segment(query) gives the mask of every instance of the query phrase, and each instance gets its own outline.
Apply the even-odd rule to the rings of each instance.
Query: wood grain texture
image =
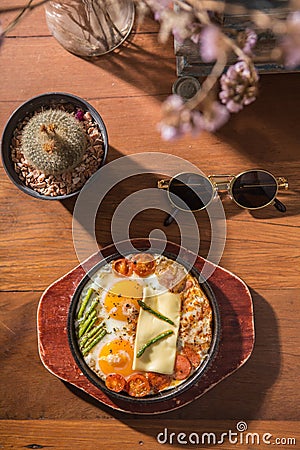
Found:
[[[213,442],[223,442],[217,448],[223,447],[227,450],[233,450],[237,448],[243,448],[250,450],[257,448],[270,448],[269,445],[276,444],[276,448],[295,448],[299,439],[299,430],[295,429],[295,423],[286,421],[273,422],[269,421],[253,422],[247,423],[248,427],[247,431],[235,434],[237,430],[237,423],[232,421],[192,421],[188,420],[182,421],[163,421],[152,419],[151,422],[144,420],[135,420],[121,421],[109,420],[103,421],[99,428],[99,421],[30,421],[0,421],[0,444],[3,449],[13,448],[18,449],[25,448],[45,448],[50,447],[54,449],[67,450],[76,448],[94,449],[96,442],[97,448],[115,450],[120,449],[120,436],[122,436],[122,447],[126,450],[136,450],[140,448],[152,449],[167,448],[199,448],[199,442],[202,449],[211,448]],[[106,436],[111,435],[108,446]],[[115,433],[110,433],[113,426]]]
[[[299,74],[263,75],[261,79],[259,99],[235,117],[215,135],[203,134],[196,138],[189,137],[177,142],[168,143],[162,142],[156,129],[160,116],[161,103],[171,91],[171,87],[176,78],[176,63],[171,39],[165,47],[157,41],[157,25],[150,20],[135,29],[129,41],[119,50],[92,63],[65,52],[50,35],[46,26],[43,8],[39,8],[28,15],[9,35],[0,50],[1,79],[0,90],[0,126],[1,132],[12,111],[28,98],[43,92],[64,90],[86,98],[102,115],[108,128],[110,143],[109,161],[127,155],[149,151],[158,151],[186,158],[206,173],[236,173],[252,167],[262,167],[277,175],[288,176],[290,191],[279,195],[288,207],[286,214],[281,215],[271,208],[255,213],[241,210],[228,199],[224,199],[227,222],[227,238],[221,264],[242,278],[250,288],[254,303],[256,340],[252,357],[242,368],[190,405],[158,418],[158,423],[149,418],[141,422],[135,416],[130,420],[121,413],[113,413],[52,375],[44,368],[39,359],[36,329],[36,312],[40,295],[48,285],[78,264],[72,241],[72,222],[73,202],[40,202],[26,196],[14,187],[0,167],[0,341],[0,418],[0,445],[4,448],[20,448],[35,444],[64,448],[119,448],[121,435],[123,448],[159,448],[155,436],[169,422],[170,429],[185,431],[204,431],[229,429],[226,420],[248,420],[250,431],[258,430],[280,436],[296,436],[299,429],[299,327],[300,311],[299,276],[300,212],[299,151],[300,134],[299,119],[300,103]],[[101,206],[96,225],[97,238],[101,248],[111,242],[110,222],[117,203],[138,188],[154,186],[156,177],[126,181],[120,190],[112,190]],[[131,237],[146,237],[153,228],[162,228],[169,241],[180,243],[180,232],[175,224],[167,228],[161,227],[165,214],[158,210],[146,210],[137,216],[131,226]],[[201,235],[200,255],[205,257],[209,250],[211,231],[206,213],[197,213],[196,218]],[[0,8],[16,6],[23,2],[16,0],[2,0]],[[15,13],[4,16],[1,12],[0,19],[4,25]],[[67,437],[76,431],[78,438],[76,444]],[[212,421],[208,424],[199,421],[205,418]],[[241,445],[250,450],[253,446]]]

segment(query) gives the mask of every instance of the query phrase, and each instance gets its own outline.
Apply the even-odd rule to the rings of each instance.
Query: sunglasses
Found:
[[[249,170],[236,175],[213,175],[205,176],[197,173],[181,173],[170,179],[166,179],[158,181],[158,188],[167,190],[169,199],[175,208],[171,215],[165,220],[165,225],[169,225],[173,220],[178,210],[195,212],[207,208],[213,200],[217,193],[227,193],[237,205],[245,209],[254,210],[260,209],[272,204],[279,212],[285,212],[287,207],[276,198],[279,189],[288,189],[288,182],[286,178],[282,177],[277,178],[269,172],[264,170]]]

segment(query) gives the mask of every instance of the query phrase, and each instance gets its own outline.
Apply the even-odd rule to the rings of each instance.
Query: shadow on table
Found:
[[[126,178],[126,162],[123,176],[119,176],[122,180],[109,189],[100,183],[98,191],[91,190],[91,207],[88,211],[89,215],[94,213],[94,199],[95,195],[99,196],[99,206],[95,218],[94,229],[97,242],[100,248],[114,242],[132,238],[147,238],[153,230],[158,230],[165,234],[167,240],[187,247],[191,249],[198,249],[198,242],[195,243],[196,235],[189,211],[177,216],[178,222],[174,221],[170,226],[165,227],[164,222],[167,216],[166,209],[172,210],[172,206],[167,198],[166,193],[160,204],[155,195],[150,193],[150,204],[147,196],[148,190],[157,187],[157,181],[163,177],[171,169],[172,159],[167,158],[171,155],[166,154],[166,164],[170,163],[170,167],[164,167],[164,163],[158,158],[156,170],[161,170],[161,175],[154,173],[145,173],[145,169],[154,165],[146,160],[142,168],[138,159],[133,161],[131,169],[137,174],[133,177]],[[204,257],[207,256],[211,246],[211,218],[206,211],[198,211],[194,216],[199,229],[200,239],[200,251],[196,251]],[[73,222],[78,222],[86,233],[83,232],[82,242],[86,242],[86,258],[98,250],[88,252],[89,241],[92,237],[86,218],[87,214],[76,214]],[[61,203],[74,217],[74,209],[78,196],[61,201]],[[108,154],[108,163],[118,160],[124,155],[114,147],[110,147]],[[121,224],[116,232],[112,231],[112,219],[118,217]],[[231,201],[227,203],[231,205],[229,209],[229,214],[234,215],[240,213],[240,208],[235,208]],[[178,163],[175,159],[174,173],[178,172]],[[123,211],[115,215],[116,208],[123,207]],[[110,167],[111,173],[115,176],[115,167]],[[124,210],[124,204],[128,205]]]
[[[232,115],[230,121],[217,134],[220,139],[227,142],[235,149],[237,154],[244,156],[249,163],[249,167],[242,167],[240,171],[255,168],[267,169],[277,177],[286,177],[289,182],[289,191],[279,190],[278,199],[284,203],[287,209],[284,216],[294,216],[300,212],[300,202],[297,190],[299,186],[299,164],[300,158],[299,153],[300,129],[297,116],[300,104],[300,92],[298,88],[299,78],[298,74],[277,74],[275,75],[262,75],[261,80],[261,91],[256,101],[238,114]],[[256,219],[270,219],[280,217],[281,213],[271,206],[251,213]]]
[[[155,95],[160,96],[162,102],[167,96],[171,94],[173,82],[177,79],[175,54],[169,51],[170,45],[166,44],[165,45],[158,42],[158,34],[154,32],[139,32],[136,26],[133,31],[121,46],[109,54],[98,57],[87,58],[88,62],[108,72],[113,76],[120,78],[141,91],[145,92],[145,95]],[[153,51],[149,51],[148,49],[137,43],[138,39],[147,35],[148,42],[153,38]],[[143,43],[147,40],[142,38],[139,40]]]
[[[229,430],[219,430],[223,420],[225,425],[229,421],[239,422],[244,420],[248,424],[253,420],[262,420],[267,419],[260,412],[264,402],[266,393],[275,382],[280,371],[281,359],[277,320],[273,310],[263,297],[251,289],[253,299],[255,319],[256,339],[253,352],[248,362],[235,373],[209,391],[197,400],[182,408],[168,413],[149,416],[131,415],[111,410],[77,389],[67,385],[70,390],[90,404],[99,408],[140,433],[157,438],[157,435],[167,429],[169,433],[185,432],[187,435],[193,432],[199,434],[206,432],[218,433]],[[210,429],[199,429],[203,421],[209,421]],[[176,439],[172,444],[176,449]],[[214,426],[214,421],[219,421]],[[205,444],[200,448],[206,448]]]
[[[258,166],[262,168],[274,167],[278,172],[286,169],[295,170],[295,162],[300,160],[298,150],[300,138],[300,130],[297,113],[300,105],[299,78],[298,74],[281,74],[261,76],[261,91],[256,101],[238,114],[232,114],[229,123],[219,130],[218,136],[232,145],[239,153],[244,154],[254,163],[254,168]],[[288,176],[290,173],[278,173],[277,176]]]

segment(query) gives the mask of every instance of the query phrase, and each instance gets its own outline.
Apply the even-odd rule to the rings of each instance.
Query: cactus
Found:
[[[21,149],[29,164],[46,174],[51,174],[56,175],[70,170],[80,163],[87,146],[87,142],[86,133],[81,124],[70,113],[57,109],[49,109],[35,114],[28,122],[25,126],[22,133]]]

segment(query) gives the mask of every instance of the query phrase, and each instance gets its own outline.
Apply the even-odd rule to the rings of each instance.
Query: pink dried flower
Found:
[[[253,50],[257,42],[257,35],[255,31],[249,28],[247,28],[244,30],[243,41],[243,46],[242,48],[244,53],[249,56],[253,56]]]
[[[184,103],[183,99],[179,96],[175,94],[170,96],[169,96],[165,102],[164,103],[164,108],[167,113],[170,113],[178,111],[183,107]]]
[[[147,2],[146,2],[150,8],[151,8],[154,13],[154,16],[155,20],[159,21],[162,19],[162,15],[164,11],[169,9],[172,3],[172,1],[170,0],[147,0]]]
[[[258,83],[259,77],[258,73],[254,67],[244,60],[242,60],[229,67],[226,73],[222,75],[220,80],[221,88],[219,95],[221,102],[226,105],[226,108],[233,113],[239,112],[243,107],[253,102],[256,98],[258,90]]]
[[[191,111],[184,102],[178,95],[172,95],[163,103],[163,119],[158,125],[159,130],[163,139],[168,141],[176,139],[188,133],[197,134],[203,130],[199,119],[201,114],[199,111]]]
[[[170,9],[163,10],[160,20],[160,26],[159,37],[162,42],[166,42],[170,34],[172,33],[174,37],[178,42],[182,42],[191,36],[192,32],[191,28],[192,16],[189,12],[182,11],[179,13],[175,11]]]
[[[289,14],[286,21],[286,34],[282,38],[280,45],[283,53],[284,61],[285,66],[289,69],[293,69],[300,64],[300,11],[296,11]]]
[[[79,109],[78,109],[76,113],[75,114],[75,118],[79,121],[83,121],[84,119],[84,111],[83,111]]]
[[[229,120],[230,114],[226,106],[221,105],[218,101],[212,101],[198,118],[198,126],[202,129],[212,133],[216,131],[220,128]]]
[[[218,55],[225,50],[224,46],[224,42],[222,38],[222,33],[218,27],[214,25],[209,25],[204,27],[200,35],[200,54],[203,62],[208,63],[214,61],[218,59]],[[194,41],[195,43],[195,36]]]

